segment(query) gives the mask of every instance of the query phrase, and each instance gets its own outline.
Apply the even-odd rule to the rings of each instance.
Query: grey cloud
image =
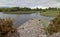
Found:
[[[39,7],[37,6],[44,7],[60,7],[60,0],[0,0],[0,6],[10,6],[8,7],[13,6],[26,7]]]

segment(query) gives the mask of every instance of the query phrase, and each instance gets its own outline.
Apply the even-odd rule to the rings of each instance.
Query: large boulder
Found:
[[[33,20],[30,20],[26,22],[17,28],[17,30],[20,34],[20,37],[46,37],[45,31],[43,25],[42,27],[41,21],[36,19],[31,19]]]

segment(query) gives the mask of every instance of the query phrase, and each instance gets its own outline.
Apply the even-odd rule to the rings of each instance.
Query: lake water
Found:
[[[0,14],[0,18],[7,18],[7,17],[12,19],[13,21],[14,26],[17,27],[27,21],[34,18],[37,19],[44,19],[48,21],[49,21],[54,18],[52,17],[41,16],[40,13],[27,14],[5,14],[1,12]]]

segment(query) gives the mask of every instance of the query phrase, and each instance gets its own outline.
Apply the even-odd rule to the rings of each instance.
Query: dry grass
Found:
[[[7,35],[10,31],[14,31],[14,29],[12,25],[13,25],[13,23],[11,19],[0,19],[0,37],[7,37]]]

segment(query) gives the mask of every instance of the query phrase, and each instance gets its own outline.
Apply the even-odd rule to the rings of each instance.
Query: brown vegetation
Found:
[[[52,20],[47,28],[48,33],[51,34],[55,33],[60,32],[60,12],[59,14],[56,18]]]
[[[9,34],[10,32],[14,32],[14,29],[12,25],[13,25],[13,24],[12,20],[8,19],[0,19],[0,37],[9,37]]]

